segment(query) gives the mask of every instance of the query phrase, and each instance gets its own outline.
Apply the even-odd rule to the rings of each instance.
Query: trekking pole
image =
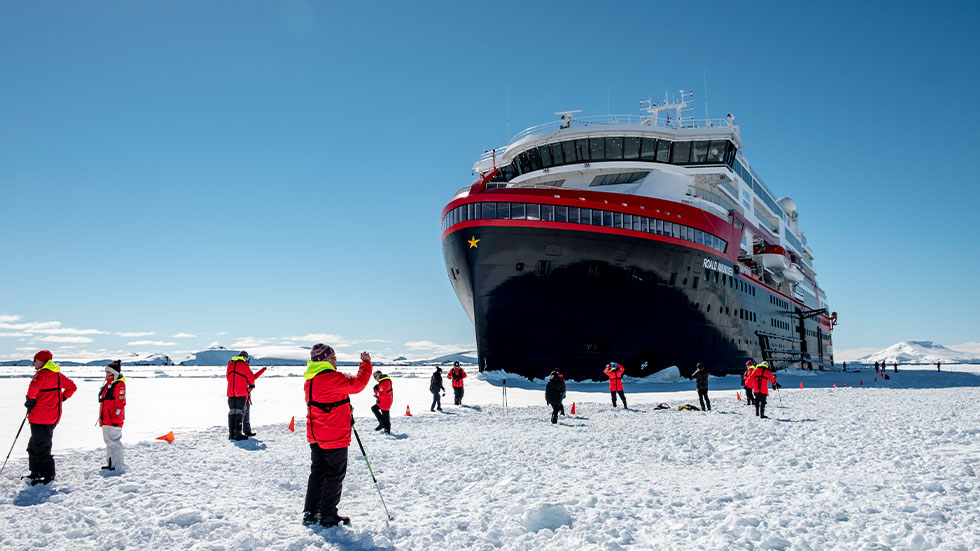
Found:
[[[502,387],[503,403],[504,408],[506,413],[507,407],[507,394],[506,379],[503,379]]]
[[[364,448],[358,433],[352,425],[352,430],[355,436],[364,459],[366,463],[370,474],[375,485],[387,516],[386,525],[390,525],[387,521],[394,520],[388,511],[375,476],[369,462]]]
[[[11,446],[10,450],[2,466],[0,466],[0,473],[1,475],[16,443],[28,417],[28,413],[25,413],[25,416],[16,434],[14,441]]]

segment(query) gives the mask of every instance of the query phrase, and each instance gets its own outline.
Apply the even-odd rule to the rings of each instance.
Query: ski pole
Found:
[[[26,422],[29,413],[25,413],[25,416],[16,434],[15,438],[13,442],[6,458],[2,466],[0,466],[0,473],[1,475],[9,458],[23,428]]]
[[[369,462],[364,448],[362,442],[356,429],[352,426],[352,430],[355,436],[364,459],[366,463],[370,474],[375,485],[384,508],[387,516],[386,524],[393,519],[388,510],[385,503],[375,476]]]

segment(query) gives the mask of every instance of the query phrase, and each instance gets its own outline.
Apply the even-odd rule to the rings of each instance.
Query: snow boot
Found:
[[[348,526],[351,524],[349,518],[347,517],[336,515],[329,515],[331,516],[321,517],[319,521],[319,525],[323,527],[333,527],[342,524]]]
[[[768,418],[765,414],[765,405],[762,405],[760,409],[760,418],[764,419],[768,419]]]
[[[231,440],[240,441],[246,440],[249,438],[242,431],[242,423],[243,415],[233,415],[230,421]]]
[[[376,431],[380,431],[381,430],[384,428],[383,424],[379,424],[374,430]]]
[[[319,519],[317,513],[310,512],[308,511],[304,511],[303,516],[302,524],[305,526],[311,526],[318,523]]]

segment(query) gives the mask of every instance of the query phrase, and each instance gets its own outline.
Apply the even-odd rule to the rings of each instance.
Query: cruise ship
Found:
[[[813,253],[801,229],[796,202],[774,194],[748,162],[734,117],[694,119],[690,92],[657,103],[647,100],[639,115],[579,116],[580,111],[558,112],[554,121],[520,131],[506,146],[486,151],[473,166],[477,180],[459,190],[442,211],[442,249],[448,277],[465,312],[474,324],[480,370],[500,370],[538,379],[557,369],[572,380],[602,380],[605,363],[615,362],[625,366],[627,376],[643,377],[674,365],[686,376],[701,362],[714,375],[743,371],[746,361],[767,361],[775,368],[825,369],[833,366],[832,332],[837,320],[816,280]]]

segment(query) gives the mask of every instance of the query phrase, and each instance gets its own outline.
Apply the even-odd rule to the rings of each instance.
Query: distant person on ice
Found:
[[[698,363],[692,376],[696,381],[696,387],[702,411],[710,411],[711,407],[707,394],[708,388],[708,373],[704,368],[703,363]]]
[[[937,371],[941,371],[940,367],[941,363],[942,362],[937,361],[936,363]]]
[[[126,399],[126,389],[125,378],[121,372],[121,360],[114,360],[105,367],[105,381],[98,395],[100,410],[99,421],[106,446],[107,462],[101,469],[107,471],[124,472],[126,468],[122,440],[122,429],[125,415]]]
[[[751,379],[753,382],[753,389],[755,397],[756,415],[764,419],[768,418],[765,414],[765,410],[767,399],[769,392],[769,383],[776,384],[776,377],[769,368],[768,363],[764,361],[755,366]]]
[[[746,395],[746,405],[752,406],[755,402],[752,388],[753,384],[751,381],[752,372],[756,365],[750,360],[746,362],[746,369],[742,376],[744,391]]]
[[[391,428],[390,411],[393,401],[392,381],[379,370],[374,372],[373,376],[377,383],[373,389],[376,400],[376,404],[371,408],[378,420],[379,424],[374,430],[384,430],[384,432],[390,434]]]
[[[617,392],[622,400],[624,409],[628,409],[627,403],[624,392],[622,379],[624,372],[624,368],[615,362],[611,362],[605,366],[604,373],[609,377],[609,385],[613,406],[617,408]]]
[[[311,468],[304,508],[303,525],[318,524],[327,527],[350,523],[349,518],[340,516],[337,509],[347,468],[348,448],[350,444],[353,415],[349,395],[361,392],[369,382],[373,370],[368,352],[361,352],[361,362],[357,373],[353,378],[336,370],[336,354],[330,346],[318,342],[311,350],[311,359],[305,372],[304,392],[308,408],[307,415],[307,437],[311,450]]]
[[[563,409],[562,403],[565,385],[557,371],[552,371],[546,386],[545,393],[546,403],[552,406],[551,424],[557,424],[558,415]]]
[[[442,411],[441,404],[440,391],[444,396],[445,390],[442,378],[442,368],[437,366],[431,377],[429,390],[433,395],[433,401],[429,411]]]
[[[245,350],[238,355],[232,358],[227,365],[226,373],[227,383],[227,392],[229,411],[228,417],[229,429],[229,440],[245,440],[249,437],[245,433],[253,434],[250,425],[248,403],[249,392],[254,388],[256,378],[248,363],[248,354]]]
[[[462,401],[464,392],[464,385],[463,380],[467,376],[464,370],[460,367],[460,363],[456,360],[453,367],[449,372],[447,378],[451,380],[454,393],[454,401],[455,405],[462,405]]]
[[[47,350],[41,350],[33,357],[33,367],[37,370],[29,385],[25,405],[27,409],[31,432],[27,448],[30,472],[26,479],[31,485],[48,484],[55,479],[56,470],[54,458],[51,454],[53,432],[61,417],[63,402],[74,394],[77,388],[74,382],[60,372],[60,367],[54,363],[52,353]]]

